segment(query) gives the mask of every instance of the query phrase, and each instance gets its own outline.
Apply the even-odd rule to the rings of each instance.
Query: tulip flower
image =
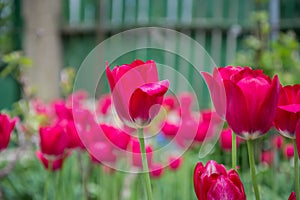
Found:
[[[228,129],[224,129],[221,133],[220,138],[220,144],[221,148],[225,151],[231,151],[232,147],[232,134],[233,134],[231,129],[230,128],[226,128]],[[239,138],[237,138],[236,145],[236,147],[238,147],[241,141],[241,139]]]
[[[167,91],[169,86],[169,81],[167,80],[159,81],[155,61],[150,61],[144,62],[140,60],[136,60],[130,64],[127,64],[120,66],[115,67],[112,72],[107,64],[106,73],[112,94],[112,97],[116,111],[120,119],[127,125],[135,127],[142,127],[147,126],[158,113],[159,109],[162,104],[164,95]]]
[[[9,143],[11,134],[15,126],[17,119],[18,118],[10,119],[8,115],[0,113],[0,151],[6,149]]]
[[[182,163],[182,159],[183,161],[182,157],[178,157],[170,156],[169,159],[169,166],[170,170],[174,171],[178,169],[181,165]]]
[[[39,130],[40,136],[40,144],[41,152],[44,154],[54,156],[59,156],[63,155],[66,148],[68,147],[69,143],[69,139],[68,134],[63,127],[57,124],[53,126],[43,127],[42,126]]]
[[[271,166],[273,164],[274,158],[274,152],[271,150],[267,150],[269,151],[262,151],[261,154],[260,159],[261,163]]]
[[[38,151],[36,153],[36,157],[40,160],[45,168],[46,169],[52,171],[60,170],[62,168],[64,159],[67,157],[65,156],[64,156],[51,160],[44,154],[42,152]],[[51,165],[50,163],[51,161]],[[51,166],[51,170],[50,168]]]
[[[156,178],[157,178],[161,177],[164,171],[163,165],[159,163],[153,163],[150,168],[150,173],[151,177]]]
[[[142,154],[140,150],[140,145],[139,141],[135,140],[132,140],[131,143],[132,158],[132,162],[133,166],[141,168],[143,167],[142,162]],[[151,166],[152,162],[152,157],[153,155],[152,150],[153,152],[151,145],[150,147],[149,145],[145,147],[146,156],[148,165]]]
[[[284,139],[282,136],[278,135],[274,136],[272,141],[274,146],[275,146],[276,149],[281,149],[282,145],[283,145]]]
[[[108,162],[111,163],[115,163],[117,159],[116,155],[112,152],[113,149],[111,145],[105,142],[96,142],[92,144],[90,144],[90,146],[88,148],[91,160],[95,163],[104,163]]]
[[[205,166],[200,162],[196,165],[194,172],[194,187],[196,195],[199,200],[217,200],[221,199],[228,200],[245,200],[246,198],[244,187],[239,177],[239,176],[235,170],[231,170],[227,171],[224,165],[218,163],[212,160],[207,162]]]
[[[124,150],[126,150],[129,143],[131,139],[130,135],[124,131],[116,128],[115,127],[104,124],[100,124],[100,126],[104,134],[107,138],[108,139],[107,142],[109,142],[113,145],[114,145],[118,148]]]
[[[97,113],[101,115],[106,115],[109,111],[111,107],[112,103],[111,98],[112,97],[108,94],[103,96],[98,100],[97,111]]]
[[[292,192],[289,197],[288,200],[296,200],[296,196],[295,192]]]
[[[279,133],[286,137],[293,139],[296,137],[295,133],[297,123],[300,118],[300,84],[297,84],[292,86],[290,85],[283,87],[280,89],[280,93],[277,110],[275,119],[274,120],[274,124]]]
[[[289,159],[293,158],[294,156],[294,145],[291,143],[287,144],[286,144],[283,151],[285,157]]]
[[[219,68],[219,74],[217,68],[214,71],[213,77],[207,73],[203,73],[211,93],[214,104],[217,112],[221,113],[226,110],[225,116],[228,123],[231,128],[236,134],[245,139],[254,139],[266,133],[271,127],[276,113],[276,109],[279,96],[280,85],[277,75],[272,80],[260,70],[253,70],[249,67],[241,68],[234,70],[231,66],[228,70]],[[223,95],[221,100],[215,98],[218,96],[217,92],[220,92],[225,89],[225,95]],[[217,77],[221,75],[222,77]]]

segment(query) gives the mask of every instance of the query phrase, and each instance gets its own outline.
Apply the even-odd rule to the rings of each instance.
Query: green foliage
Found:
[[[254,68],[263,69],[265,73],[271,76],[278,74],[281,82],[283,85],[288,84],[294,84],[298,82],[298,76],[300,72],[300,58],[299,54],[300,46],[295,34],[291,30],[285,33],[281,32],[277,38],[272,41],[269,40],[270,28],[268,22],[268,16],[266,12],[258,12],[253,14],[252,20],[255,25],[255,30],[252,35],[247,36],[244,41],[244,49],[238,52],[235,63],[237,65],[246,66],[250,66]]]
[[[22,75],[22,73],[31,66],[32,62],[31,61],[28,57],[22,56],[24,55],[20,52],[16,51],[17,52],[12,52],[3,56],[2,59],[3,64],[2,68],[0,72],[0,77],[3,78],[7,77],[8,75],[12,75],[14,79],[18,80],[16,81],[21,81]]]

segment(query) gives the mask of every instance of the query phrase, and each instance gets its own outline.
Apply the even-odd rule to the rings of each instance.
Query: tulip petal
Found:
[[[240,198],[242,197],[242,193],[239,190],[237,186],[233,184],[231,180],[224,175],[220,175],[213,187],[211,187],[207,194],[207,199],[210,200],[235,200],[240,199],[238,200],[243,200],[246,198]]]
[[[227,80],[224,80],[225,89],[226,89],[227,108],[226,115],[226,119],[229,125],[236,134],[240,135],[244,133],[245,132],[249,132],[250,128],[249,112],[247,106],[245,97],[243,93],[239,87],[231,81]]]
[[[288,104],[290,105],[279,106],[277,107],[288,112],[295,113],[299,112],[300,110],[300,104]]]
[[[252,120],[252,126],[254,131],[259,131],[262,133],[264,133],[268,131],[272,125],[272,123],[275,117],[276,113],[276,108],[278,101],[280,88],[280,84],[277,75],[273,78],[273,80],[269,89],[266,94],[264,99],[261,105],[257,109],[256,114]],[[259,95],[261,94],[256,94]]]
[[[222,117],[224,117],[226,112],[226,99],[225,88],[221,78],[220,74],[216,68],[215,67],[213,77],[209,74],[205,72],[201,72],[205,80],[210,91],[210,93],[216,112]]]
[[[130,115],[132,120],[134,120],[137,124],[139,121],[139,125],[145,125],[145,123],[149,123],[157,114],[159,110],[163,100],[163,95],[167,92],[169,84],[168,80],[158,82],[145,84],[134,91],[130,99],[129,108]]]

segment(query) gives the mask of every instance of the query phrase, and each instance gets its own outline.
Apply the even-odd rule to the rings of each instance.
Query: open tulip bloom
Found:
[[[120,119],[127,125],[138,129],[138,134],[140,145],[140,151],[142,154],[142,158],[143,170],[146,171],[145,178],[148,199],[152,199],[151,182],[150,184],[149,170],[146,155],[146,150],[143,135],[143,127],[148,126],[158,113],[163,102],[163,98],[168,90],[169,84],[168,80],[159,81],[158,74],[155,62],[150,60],[145,62],[140,60],[136,60],[131,63],[117,66],[111,71],[108,65],[106,67],[106,72],[112,95],[112,99],[117,113]]]
[[[235,170],[231,170],[227,171],[224,165],[216,163],[218,162],[211,160],[206,163],[205,167],[200,161],[196,166],[194,172],[194,187],[198,200],[246,200],[246,196],[245,194],[244,187],[239,177],[239,176]]]
[[[136,60],[130,64],[126,64],[119,66],[117,66],[111,71],[107,64],[106,73],[112,94],[113,104],[114,102],[115,109],[120,119],[127,125],[134,127],[142,127],[147,126],[158,113],[161,105],[163,101],[163,95],[167,92],[169,85],[169,81],[167,80],[159,81],[158,74],[155,62],[150,60],[146,62],[140,60]]]
[[[209,88],[214,105],[217,113],[226,119],[227,122],[231,129],[239,136],[247,141],[250,167],[256,200],[260,199],[256,178],[252,141],[253,140],[263,135],[272,127],[276,112],[280,88],[280,84],[277,75],[272,79],[264,74],[262,70],[254,70],[248,67],[236,67],[228,66],[223,68],[214,69],[213,75],[203,72],[202,74],[204,77]],[[233,160],[233,169],[236,165],[236,161],[235,157],[236,153],[235,145],[232,144]],[[233,140],[233,144],[237,141]]]

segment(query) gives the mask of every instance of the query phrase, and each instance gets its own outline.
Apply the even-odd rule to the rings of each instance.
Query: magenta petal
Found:
[[[277,76],[275,76],[267,93],[260,107],[257,108],[257,110],[256,114],[252,120],[252,124],[254,132],[255,131],[259,131],[262,133],[264,133],[268,131],[272,125],[274,119],[276,114],[276,109],[278,102],[279,95],[280,89],[280,84]]]
[[[242,200],[242,194],[239,190],[238,187],[233,184],[230,179],[227,178],[226,175],[220,175],[213,187],[211,187],[207,194],[207,199],[210,200],[235,200],[239,199]]]
[[[224,79],[224,83],[226,91],[227,106],[226,119],[228,123],[231,128],[236,134],[240,135],[244,132],[248,132],[249,133],[251,131],[250,126],[249,112],[247,108],[246,100],[240,88],[231,81],[225,80]]]
[[[295,113],[299,112],[300,110],[300,104],[289,104],[291,105],[278,106],[279,108],[288,112]]]
[[[221,77],[220,74],[216,68],[214,70],[214,75],[213,77],[209,74],[205,72],[201,72],[205,80],[210,91],[210,94],[215,108],[217,113],[222,117],[226,116],[225,115],[226,109],[226,103],[225,98],[226,100],[225,88]]]
[[[133,120],[137,123],[140,122],[139,125],[145,125],[145,123],[149,123],[157,114],[159,110],[163,100],[163,95],[167,92],[169,84],[168,80],[158,82],[145,84],[134,91],[130,99],[129,108],[130,115],[132,119]]]

